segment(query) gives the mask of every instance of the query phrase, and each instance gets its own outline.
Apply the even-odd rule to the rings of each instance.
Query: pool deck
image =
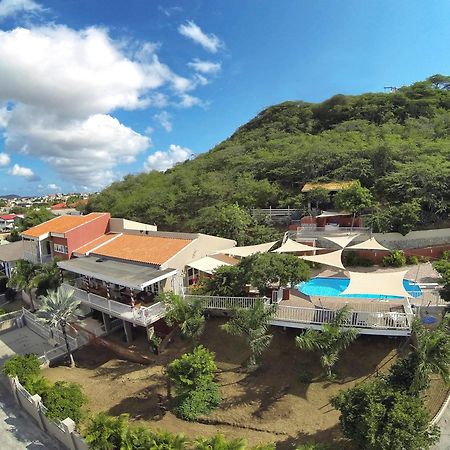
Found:
[[[373,300],[369,299],[347,298],[340,300],[330,297],[328,298],[324,297],[319,301],[313,300],[299,292],[296,288],[290,289],[290,296],[289,300],[282,300],[281,305],[311,308],[319,307],[329,309],[338,309],[347,304],[354,310],[365,312],[405,312],[403,299],[391,299],[387,301]],[[405,278],[420,283],[438,283],[442,281],[438,272],[434,269],[430,263],[422,263],[418,265],[406,266],[403,269],[408,271]],[[334,269],[329,268],[325,269],[317,269],[312,271],[312,277],[346,277],[344,270]],[[386,273],[398,271],[401,268],[388,268],[376,266],[364,267],[351,268],[351,270],[367,273]],[[423,299],[410,299],[410,303],[419,306],[423,303]]]

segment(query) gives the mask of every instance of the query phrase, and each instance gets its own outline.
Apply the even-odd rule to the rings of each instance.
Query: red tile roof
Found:
[[[16,215],[17,214],[7,214],[5,215],[0,215],[0,219],[5,220],[12,220],[20,216]]]
[[[120,235],[117,233],[110,233],[101,236],[86,244],[76,249],[75,249],[73,253],[78,254],[84,255],[91,252],[92,251],[103,244],[107,243],[109,241],[118,237]]]
[[[117,238],[111,240],[92,252],[92,254],[108,257],[150,264],[161,265],[177,254],[181,250],[187,246],[193,240],[185,239],[179,239],[163,237],[136,235],[122,235]]]
[[[36,238],[49,233],[57,233],[64,234],[72,229],[105,215],[109,215],[109,213],[91,213],[85,216],[61,216],[50,220],[27,230],[21,233],[24,237],[32,237]]]

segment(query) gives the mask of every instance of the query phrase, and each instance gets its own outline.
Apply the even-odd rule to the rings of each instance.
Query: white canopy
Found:
[[[330,237],[326,237],[324,236],[323,238],[328,240],[336,244],[342,248],[345,248],[353,239],[359,235],[360,234],[355,234],[353,235],[336,236]]]
[[[335,211],[321,211],[323,212],[315,217],[318,218],[325,218],[339,216],[344,216],[351,215],[351,213],[343,211],[339,212]]]
[[[229,254],[228,255],[243,257],[249,256],[256,253],[263,253],[267,252],[275,245],[277,241],[255,245],[236,247],[229,248],[229,249],[221,250],[217,253]]]
[[[293,252],[313,251],[322,249],[319,247],[314,247],[297,242],[289,238],[288,238],[284,244],[282,246],[272,252],[282,253]]]
[[[352,249],[359,250],[372,250],[389,251],[389,249],[385,247],[378,242],[376,240],[373,236],[367,240],[358,244],[352,245],[354,246],[347,247],[347,249],[352,250]]]
[[[397,271],[395,272],[369,273],[349,272],[350,278],[350,282],[348,286],[341,294],[342,295],[358,294],[394,296],[405,297],[411,297],[403,285],[403,281],[407,271]]]
[[[324,254],[307,256],[302,254],[299,258],[309,261],[326,265],[342,269],[346,268],[343,266],[341,258],[343,250],[342,249]]]
[[[232,264],[217,259],[212,257],[207,256],[187,264],[190,267],[209,274],[212,274],[215,269],[222,266],[228,266]]]

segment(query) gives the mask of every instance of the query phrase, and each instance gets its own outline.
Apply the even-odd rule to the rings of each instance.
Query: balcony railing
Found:
[[[300,224],[296,230],[290,230],[286,232],[287,236],[288,237],[295,240],[296,237],[313,237],[330,236],[346,234],[371,234],[371,228],[367,227],[316,227],[300,226]]]
[[[404,334],[408,334],[411,328],[413,317],[413,313],[386,311],[360,311],[354,310],[351,314],[345,325],[359,329],[361,333],[378,330],[380,330],[380,334],[389,334],[389,330],[396,332],[404,332]],[[279,304],[275,305],[276,311],[271,323],[278,326],[289,326],[289,323],[296,324],[295,327],[300,328],[310,328],[333,322],[336,316],[336,310],[293,306],[286,306]],[[231,310],[235,308],[251,308],[258,299],[257,298],[237,297],[222,297],[206,296],[186,295],[185,298],[188,302],[197,299],[201,299],[205,301],[205,309]],[[263,297],[264,305],[269,305],[269,299]]]
[[[138,325],[147,326],[164,317],[165,313],[165,308],[163,303],[159,302],[147,307],[135,307],[118,302],[95,294],[89,293],[85,290],[73,287],[66,283],[62,286],[74,290],[74,297],[82,303],[107,314]]]

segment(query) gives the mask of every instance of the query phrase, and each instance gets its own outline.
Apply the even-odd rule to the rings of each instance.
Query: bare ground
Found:
[[[322,442],[334,442],[343,448],[338,425],[339,414],[329,405],[329,398],[338,392],[364,380],[379,370],[384,372],[395,359],[403,339],[372,336],[362,336],[343,354],[336,368],[337,374],[336,381],[330,382],[322,378],[318,355],[300,351],[294,345],[295,330],[284,331],[273,327],[274,338],[263,356],[261,367],[250,373],[241,370],[241,365],[247,356],[245,344],[238,338],[228,335],[219,328],[221,319],[213,319],[208,321],[201,343],[216,353],[216,359],[219,370],[217,377],[224,398],[220,407],[200,423],[192,423],[180,420],[167,410],[167,390],[164,368],[166,364],[192,347],[184,341],[176,339],[162,355],[154,357],[154,365],[144,366],[119,359],[107,349],[91,346],[78,351],[75,356],[77,368],[73,369],[61,366],[45,370],[43,374],[52,380],[62,379],[80,383],[89,399],[89,409],[93,412],[105,411],[112,415],[128,413],[131,419],[155,429],[159,428],[193,437],[210,435],[220,432],[229,438],[245,437],[250,445],[262,442],[277,442],[279,448],[290,448],[294,445],[312,440]],[[312,383],[302,382],[301,374],[307,371],[312,375]],[[137,340],[142,345],[145,341],[143,336]]]

